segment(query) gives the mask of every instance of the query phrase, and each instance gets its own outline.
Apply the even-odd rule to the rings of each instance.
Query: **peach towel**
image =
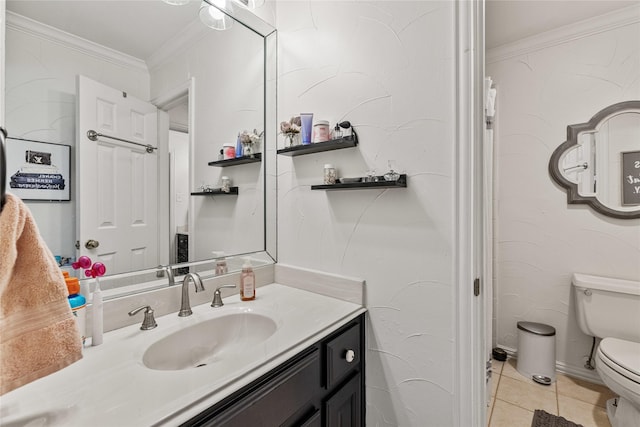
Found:
[[[41,237],[36,224],[29,210],[19,198],[11,194],[6,194],[6,202],[0,214],[0,395],[59,370],[82,358],[82,346],[80,336],[67,298],[68,294],[63,276],[52,254]]]

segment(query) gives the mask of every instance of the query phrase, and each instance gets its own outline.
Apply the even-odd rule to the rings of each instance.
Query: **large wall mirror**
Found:
[[[161,0],[130,0],[123,2],[95,0],[50,1],[7,0],[6,5],[5,104],[8,154],[7,189],[25,199],[50,250],[63,259],[86,255],[107,265],[107,275],[129,276],[137,271],[156,278],[159,265],[179,265],[177,273],[188,271],[186,264],[201,264],[223,252],[228,258],[248,254],[267,261],[275,259],[275,89],[275,29],[244,8],[228,5],[225,10],[213,9],[214,20],[224,18],[224,30],[209,28],[202,18],[210,5],[200,0],[177,6]],[[253,147],[259,160],[240,164],[216,163],[223,145],[236,145],[239,132],[255,130],[262,137]],[[30,198],[29,188],[9,186],[23,181],[34,171],[65,180],[68,198],[49,197],[46,191]],[[222,187],[222,176],[229,177],[238,194],[209,192]],[[55,153],[42,164],[33,164],[26,152]],[[138,277],[113,282],[127,285],[142,280]],[[93,142],[87,133],[91,129],[100,135]]]
[[[640,101],[635,100],[614,104],[595,114],[587,123],[576,124],[567,126],[567,140],[554,151],[549,164],[549,173],[557,183],[566,189],[568,204],[580,203],[588,205],[598,212],[611,217],[624,219],[640,218]]]

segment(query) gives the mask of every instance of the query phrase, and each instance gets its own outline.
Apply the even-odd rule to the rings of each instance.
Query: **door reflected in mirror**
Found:
[[[617,218],[640,218],[640,101],[628,101],[610,106],[599,112],[587,123],[569,125],[567,129],[567,140],[554,151],[549,164],[549,172],[556,182],[567,190],[568,204],[579,203],[587,204],[600,213]]]
[[[201,1],[191,1],[183,6],[173,6],[161,1],[132,0],[114,5],[112,1],[8,1],[7,8],[5,95],[6,109],[6,127],[11,137],[71,145],[71,202],[28,202],[44,239],[54,255],[72,259],[85,254],[106,264],[108,275],[133,270],[152,269],[161,264],[211,259],[215,250],[230,256],[266,250],[266,221],[265,200],[266,184],[264,162],[223,168],[208,166],[209,162],[217,160],[223,144],[236,145],[239,132],[246,130],[265,131],[265,118],[273,115],[265,105],[267,67],[266,34],[259,32],[269,27],[262,21],[255,25],[245,22],[224,31],[215,31],[203,25],[198,16]],[[93,184],[96,177],[118,176],[124,169],[118,169],[119,151],[129,144],[101,138],[94,159],[96,166],[86,173],[77,166],[79,144],[90,144],[85,127],[77,118],[79,101],[75,81],[79,74],[116,90],[121,97],[149,102],[159,108],[156,145],[158,198],[150,208],[132,202],[141,191],[135,184],[145,179],[134,164],[122,178],[133,189],[128,197],[108,183]],[[107,229],[122,221],[114,214],[123,210],[135,211],[128,221],[132,227],[156,221],[158,242],[142,252],[141,244],[115,249],[123,239],[117,238],[113,244],[84,231],[78,222],[85,208],[80,190],[83,185],[97,195],[90,214],[96,221],[97,228]],[[104,120],[97,132],[117,136],[121,122],[110,103],[101,98],[96,116]],[[236,195],[191,196],[203,185],[219,189],[223,174],[239,189]],[[136,121],[125,139],[140,143],[135,135],[145,128],[135,129]],[[254,151],[266,153],[268,139],[263,139]],[[140,152],[127,160],[130,164],[144,158]],[[89,240],[100,241],[99,246],[83,244]]]

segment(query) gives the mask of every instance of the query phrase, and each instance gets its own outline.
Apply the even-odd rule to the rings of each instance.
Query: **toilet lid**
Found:
[[[620,368],[624,369],[630,373],[640,376],[640,343],[633,342],[614,338],[606,338],[601,341],[599,348],[602,354],[617,366],[612,368],[624,375],[626,374]]]

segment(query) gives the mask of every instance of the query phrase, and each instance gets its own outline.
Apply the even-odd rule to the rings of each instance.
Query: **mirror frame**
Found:
[[[598,112],[586,123],[575,124],[567,126],[567,140],[555,149],[550,159],[548,167],[549,173],[555,182],[567,191],[567,204],[585,204],[589,206],[597,212],[607,216],[619,219],[635,219],[640,218],[640,207],[635,211],[623,211],[611,208],[603,204],[594,196],[583,196],[579,194],[577,184],[570,181],[562,174],[560,167],[560,161],[563,154],[573,147],[578,145],[578,136],[582,133],[595,131],[601,123],[613,115],[619,113],[630,110],[636,110],[640,111],[640,100],[633,100],[617,103],[609,106]]]

